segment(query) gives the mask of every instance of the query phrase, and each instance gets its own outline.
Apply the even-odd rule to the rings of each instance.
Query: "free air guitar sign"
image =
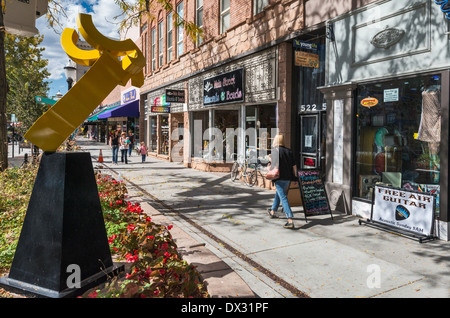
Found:
[[[431,235],[433,227],[434,216],[436,197],[432,194],[414,191],[408,191],[401,189],[380,186],[376,184],[375,189],[374,208],[371,220],[408,231],[423,235]]]

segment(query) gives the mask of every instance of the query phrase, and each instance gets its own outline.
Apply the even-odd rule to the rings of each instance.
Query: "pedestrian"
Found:
[[[125,132],[122,132],[119,142],[120,147],[119,148],[121,151],[121,161],[122,163],[125,162],[125,164],[128,164],[127,155],[130,141]]]
[[[144,163],[146,159],[147,152],[147,148],[144,142],[143,141],[139,144],[141,145],[139,151],[141,153],[142,157],[142,163]]]
[[[273,181],[276,189],[275,197],[271,208],[267,212],[271,218],[276,218],[276,213],[278,208],[281,203],[288,222],[283,227],[290,229],[294,229],[293,218],[293,214],[288,201],[287,192],[291,181],[297,180],[295,176],[297,175],[297,169],[292,151],[289,148],[285,147],[284,136],[282,135],[276,135],[273,142],[271,157],[271,168],[279,168],[279,178]]]
[[[119,141],[119,135],[118,131],[113,131],[113,132],[110,138],[110,146],[112,150],[112,162],[113,164],[117,164],[118,159]]]
[[[128,155],[131,156],[133,148],[134,148],[135,141],[134,136],[131,130],[129,130],[128,133],[129,141],[130,139],[129,151]]]

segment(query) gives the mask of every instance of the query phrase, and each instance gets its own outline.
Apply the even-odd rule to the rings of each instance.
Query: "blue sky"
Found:
[[[70,28],[77,29],[76,22],[76,17],[79,12],[84,13],[88,13],[92,15],[94,24],[101,33],[111,38],[119,39],[119,34],[113,18],[121,12],[112,0],[90,0],[78,1],[60,0],[65,8],[68,17],[64,18],[62,28]],[[57,34],[53,29],[49,28],[45,17],[41,17],[36,22],[39,33],[44,35],[44,39],[40,46],[46,48],[43,53],[43,57],[49,60],[48,70],[51,75],[49,79],[51,82],[48,97],[52,98],[59,91],[64,95],[67,91],[67,84],[64,72],[64,67],[69,62],[69,58],[62,48],[60,42],[60,38],[61,34]]]

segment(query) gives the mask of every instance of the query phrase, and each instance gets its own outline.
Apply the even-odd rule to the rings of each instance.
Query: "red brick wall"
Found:
[[[230,7],[230,28],[223,34],[219,34],[219,0],[204,0],[203,17],[204,23],[205,39],[199,47],[195,48],[193,40],[184,35],[184,53],[180,58],[172,60],[169,64],[159,67],[153,72],[149,71],[146,75],[145,85],[141,88],[141,92],[147,91],[154,87],[160,86],[183,76],[194,73],[205,68],[258,47],[303,28],[303,9],[302,2],[297,0],[282,0],[270,1],[270,4],[263,13],[252,16],[252,0],[231,0]],[[184,0],[184,11],[187,21],[195,21],[195,0]],[[158,15],[159,10],[154,9],[152,13]],[[151,40],[149,37],[146,43],[151,44]],[[150,35],[151,25],[147,30]],[[161,14],[165,19],[167,15]]]

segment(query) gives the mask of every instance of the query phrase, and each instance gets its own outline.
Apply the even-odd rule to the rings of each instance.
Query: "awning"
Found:
[[[135,101],[125,104],[122,105],[118,107],[99,114],[98,119],[106,119],[112,117],[139,117],[139,100],[135,100]]]
[[[114,105],[116,106],[107,107],[101,111],[91,116],[87,119],[88,122],[92,122],[97,121],[99,120],[98,116],[108,111],[112,111],[114,109],[121,106],[117,105]],[[101,119],[101,121],[105,121],[105,119]]]

